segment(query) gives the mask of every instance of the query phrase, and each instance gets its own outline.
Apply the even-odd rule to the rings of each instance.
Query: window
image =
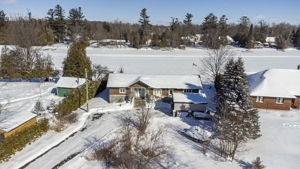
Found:
[[[184,89],[184,91],[182,92],[187,93],[192,93],[194,91],[191,89]]]
[[[257,96],[256,101],[257,102],[261,102],[262,104],[263,101],[263,97],[261,96]]]
[[[154,95],[157,96],[161,96],[162,94],[162,90],[160,89],[154,89],[153,92]]]
[[[120,88],[119,91],[119,93],[125,94],[126,92],[126,88]]]
[[[168,94],[171,95],[174,93],[174,90],[170,89],[169,91],[168,89]]]
[[[197,89],[185,89],[184,88],[183,93],[199,93],[199,90]]]
[[[284,99],[280,97],[279,97],[277,98],[276,99],[276,103],[279,104],[283,104]]]

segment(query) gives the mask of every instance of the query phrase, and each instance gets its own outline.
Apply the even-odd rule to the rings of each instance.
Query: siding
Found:
[[[2,130],[0,130],[1,133],[3,133],[5,138],[18,132],[24,130],[24,129],[33,125],[36,124],[37,120],[35,116],[34,118],[33,118],[30,120],[26,122],[14,129],[8,132],[6,132]]]
[[[300,96],[296,96],[298,97],[295,99],[293,99],[293,107],[297,108],[300,107]]]
[[[256,98],[257,97],[253,96],[251,98],[254,106],[255,108],[268,109],[286,110],[290,110],[290,109],[292,105],[292,99],[290,98],[284,98],[284,100],[283,104],[277,104],[276,102],[276,98],[270,97],[264,97],[263,101],[262,103],[258,102],[256,102]]]
[[[71,92],[72,88],[57,88],[57,95],[63,97],[67,96],[68,93]]]
[[[183,103],[176,103],[178,102],[174,103],[174,111],[178,112],[181,111],[190,111],[188,110],[199,112],[204,112],[206,109],[206,105],[208,104],[199,104]]]

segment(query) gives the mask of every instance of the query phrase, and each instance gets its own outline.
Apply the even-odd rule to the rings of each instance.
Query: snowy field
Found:
[[[87,54],[91,59],[94,64],[100,64],[108,67],[117,72],[122,66],[126,73],[162,74],[193,74],[198,73],[196,67],[191,66],[194,63],[200,66],[200,62],[202,58],[207,56],[208,50],[201,48],[188,48],[185,50],[181,50],[177,49],[169,51],[165,51],[150,49],[139,49],[139,50],[131,48],[105,48],[87,47]],[[245,61],[246,72],[256,72],[267,69],[272,68],[295,69],[300,63],[300,50],[292,48],[282,51],[270,48],[256,49],[247,50],[242,48],[233,48],[233,51],[237,57],[242,57]],[[53,46],[43,47],[43,51],[47,54],[52,55],[56,68],[61,68],[63,60],[67,55],[68,46],[59,44]]]

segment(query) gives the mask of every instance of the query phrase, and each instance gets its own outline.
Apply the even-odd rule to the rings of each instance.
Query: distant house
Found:
[[[9,112],[9,114],[5,114],[7,113],[0,114],[0,142],[1,140],[1,139],[6,138],[22,130],[35,124],[36,124],[37,120],[37,118],[36,120],[37,115],[30,112],[21,112],[13,113]]]
[[[266,42],[263,44],[266,46],[272,47],[276,47],[276,38],[274,37],[266,37]]]
[[[112,39],[102,39],[104,40],[100,40],[98,43],[99,45],[106,46],[115,46],[126,45],[126,40]]]
[[[208,103],[206,96],[204,93],[174,93],[173,96],[173,105],[174,113],[181,112],[190,112],[188,111],[195,112],[204,112],[206,111],[206,107]]]
[[[72,89],[76,88],[85,83],[86,80],[84,78],[70,77],[61,77],[58,81],[56,86],[57,88],[57,95],[63,97],[65,97]]]
[[[250,89],[249,87],[251,97],[254,104],[254,107],[259,108],[268,109],[289,110],[292,108],[300,108],[300,70],[280,69],[270,69],[268,70],[262,71],[255,74],[249,75],[249,79]]]
[[[173,94],[178,93],[193,93],[198,94],[202,88],[199,77],[196,75],[148,75],[126,74],[121,73],[119,74],[110,74],[108,80],[107,87],[109,90],[109,102],[121,102],[126,100],[130,100],[134,98],[143,98],[150,97],[154,99],[158,99],[166,97],[172,98]]]

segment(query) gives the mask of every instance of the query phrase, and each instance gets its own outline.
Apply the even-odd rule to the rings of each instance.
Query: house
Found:
[[[160,99],[166,97],[172,98],[173,93],[198,93],[202,88],[199,77],[196,75],[149,75],[127,74],[120,73],[118,74],[110,74],[108,80],[107,87],[109,90],[109,102],[120,102],[133,99],[134,98],[143,98],[150,97],[154,99]]]
[[[104,40],[100,40],[98,44],[104,46],[119,46],[126,45],[126,40],[111,39],[102,39]]]
[[[300,108],[300,70],[282,69],[270,69],[263,71],[250,75],[249,76],[249,86],[250,95],[254,104],[254,107],[259,108],[268,109],[289,110],[292,108]]]
[[[9,112],[9,114],[6,113],[0,114],[0,142],[1,140],[1,139],[6,138],[22,130],[35,124],[36,124],[37,120],[37,118],[36,120],[37,115],[30,112],[20,112],[12,113],[14,112]]]
[[[58,81],[56,86],[57,90],[57,92],[56,90],[58,96],[65,97],[72,89],[76,88],[85,83],[86,80],[84,78],[70,77],[61,77]]]
[[[179,112],[204,112],[206,111],[206,107],[208,103],[206,96],[204,93],[174,93],[173,96],[173,111],[176,115],[178,111]]]
[[[266,46],[272,47],[276,47],[276,38],[274,37],[266,37],[266,42],[263,44]]]

